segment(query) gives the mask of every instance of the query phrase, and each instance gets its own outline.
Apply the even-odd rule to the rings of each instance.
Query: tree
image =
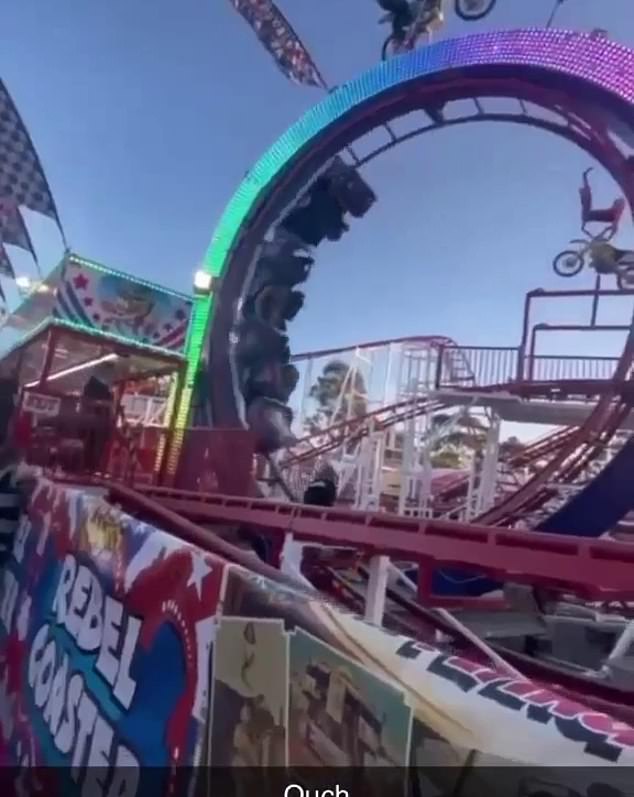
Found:
[[[317,406],[313,415],[308,417],[305,422],[309,433],[314,434],[336,424],[360,418],[367,413],[367,388],[362,374],[356,369],[351,368],[348,364],[341,360],[331,360],[324,366],[322,373],[311,387],[309,397],[315,400]]]
[[[486,438],[486,428],[480,419],[466,412],[461,412],[457,415],[450,415],[443,413],[438,413],[432,417],[431,423],[433,428],[437,430],[447,425],[447,430],[439,436],[431,450],[431,462],[433,467],[459,469],[465,467],[476,453],[483,450]]]
[[[507,460],[517,456],[523,452],[526,446],[515,436],[511,436],[500,444],[499,451],[501,459]]]
[[[449,448],[445,448],[433,454],[431,459],[433,468],[461,469],[464,465],[463,459],[458,451]]]

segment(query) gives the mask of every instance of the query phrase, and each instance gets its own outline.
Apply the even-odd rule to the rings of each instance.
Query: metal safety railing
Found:
[[[475,388],[507,383],[515,379],[517,372],[519,351],[517,347],[448,347],[441,350],[438,360],[438,368],[436,378],[436,389],[446,388],[467,387]],[[468,365],[469,376],[464,378],[455,376],[455,364],[457,355]]]
[[[611,380],[620,360],[616,357],[603,356],[551,355],[522,354],[518,347],[449,347],[440,351],[436,376],[436,389],[465,388],[488,388],[498,385],[507,385],[511,383],[607,381]],[[456,375],[454,365],[457,353],[468,366],[470,373],[469,379]]]
[[[562,381],[611,380],[619,362],[619,358],[606,356],[586,357],[570,355],[527,355],[524,360],[523,367],[524,381],[535,382],[551,381],[556,382]]]

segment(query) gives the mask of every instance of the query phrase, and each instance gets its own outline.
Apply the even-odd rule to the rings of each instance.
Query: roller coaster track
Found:
[[[628,403],[623,403],[618,411],[615,412],[612,421],[596,439],[589,441],[588,445],[582,454],[579,452],[576,459],[567,464],[565,472],[559,474],[559,481],[570,482],[574,481],[591,463],[595,458],[601,454],[612,439],[631,411],[631,405]]]
[[[625,402],[615,408],[611,416],[606,419],[604,428],[580,442],[578,427],[560,429],[533,443],[507,460],[507,464],[513,469],[527,466],[552,454],[556,456],[547,466],[549,474],[553,462],[559,463],[552,471],[550,482],[571,483],[587,468],[594,458],[600,455],[631,410],[631,406]],[[301,439],[280,464],[280,470],[284,471],[296,465],[304,464],[332,452],[344,444],[358,442],[372,432],[383,431],[401,422],[426,413],[436,412],[444,408],[442,404],[421,399],[414,402],[402,401],[371,411],[363,416],[336,424],[327,429]],[[435,497],[435,503],[440,506],[445,502],[461,497],[468,487],[469,477],[464,477],[448,486]],[[523,511],[534,512],[554,495],[552,489],[545,489],[535,493],[534,497],[527,501]],[[456,507],[443,506],[443,513],[450,512]],[[297,447],[309,445],[310,449],[297,452]],[[503,503],[493,508],[498,509]],[[314,440],[320,441],[316,446]]]
[[[534,475],[532,479],[506,500],[476,518],[476,522],[491,525],[510,525],[523,512],[533,511],[551,497],[552,493],[547,486],[551,482],[568,480],[579,471],[579,464],[588,462],[617,430],[622,420],[631,409],[629,402],[620,397],[615,396],[613,391],[602,396],[592,412],[585,421],[565,443],[546,466]],[[633,357],[634,333],[630,331],[622,356],[612,381],[616,383],[624,381],[629,375]],[[583,450],[583,454],[577,454],[579,449]]]
[[[204,495],[160,488],[148,488],[141,493],[122,484],[104,484],[111,499],[135,515],[155,523],[184,540],[283,586],[297,587],[293,579],[220,538],[214,532],[195,523],[188,517],[197,515],[196,509]],[[631,546],[615,543],[579,541],[568,537],[562,539],[551,537],[539,540],[549,542],[546,549],[558,553],[550,571],[556,579],[563,573],[570,573],[579,587],[596,594],[603,579],[607,585],[627,587],[624,594],[631,594],[631,567],[634,562]],[[513,651],[500,651],[506,660],[527,676],[543,684],[550,684],[559,692],[573,699],[583,697],[584,702],[598,711],[612,714],[628,722],[634,721],[634,695],[607,684],[588,680],[577,674],[561,670]],[[306,508],[262,501],[208,495],[207,516],[201,519],[225,525],[247,524],[276,535],[285,534],[291,525],[293,533],[300,532],[297,516],[306,513]],[[471,656],[481,655],[468,638],[461,638],[457,629],[432,610],[403,595],[401,591],[388,588],[388,599],[401,608],[401,612],[387,612],[386,626],[424,641],[433,641],[433,633],[438,630],[455,641],[455,650],[469,650]],[[358,518],[354,528],[365,533],[368,554],[376,550],[376,540],[371,539],[384,520],[391,532],[391,521],[400,525],[400,518],[347,511],[346,519]],[[341,586],[332,592],[345,604],[357,611],[363,608],[366,594],[346,582],[334,573]],[[511,556],[514,561],[507,560],[507,565],[515,569],[522,558],[525,568],[531,564],[524,559],[526,536],[516,532],[504,532],[504,537],[525,543],[517,550],[505,545],[503,556]],[[321,524],[338,523],[339,513],[319,513],[312,508],[310,524],[315,528],[315,514],[322,515]],[[434,524],[441,537],[450,529],[455,529],[460,540],[460,524]],[[471,536],[481,546],[488,534],[501,535],[499,531],[491,529]],[[400,533],[399,538],[416,539],[419,535]],[[600,564],[595,578],[594,561]],[[194,511],[186,511],[193,501]]]
[[[424,414],[441,410],[446,405],[423,398],[415,400],[405,400],[379,408],[356,418],[352,418],[300,439],[291,449],[287,449],[288,456],[280,461],[280,470],[320,457],[334,450],[344,444],[358,441],[373,431],[384,431],[398,423]],[[307,450],[295,451],[301,446],[311,446]],[[315,445],[314,440],[320,441]]]
[[[609,684],[600,682],[527,656],[511,649],[497,645],[493,639],[487,642],[494,652],[500,654],[507,662],[525,675],[556,691],[574,699],[582,695],[585,702],[596,710],[619,717],[622,721],[631,723],[634,719],[634,697],[632,693]],[[412,636],[423,641],[430,641],[430,629],[438,628],[440,623],[444,632],[451,634],[442,617],[418,603],[400,589],[387,586],[386,601],[385,626],[395,631]],[[324,578],[330,580],[330,584],[322,583],[333,596],[351,610],[361,614],[365,605],[368,574],[363,566],[356,569],[362,580],[362,585],[352,582],[340,573],[331,569],[324,569]],[[479,650],[472,648],[469,654],[478,659]]]
[[[505,458],[501,457],[501,461],[513,470],[529,466],[560,449],[576,433],[576,427],[567,427],[556,430],[526,446],[520,451]],[[449,513],[457,509],[457,505],[449,503],[463,497],[467,490],[470,478],[466,476],[449,485],[434,496],[434,504],[442,508],[442,513]]]
[[[329,509],[232,496],[208,494],[162,487],[147,487],[142,492],[143,499],[149,503],[148,509],[161,507],[193,521],[256,528],[277,538],[290,533],[299,542],[356,549],[365,556],[384,554],[403,561],[425,562],[425,566],[449,564],[482,572],[498,579],[530,584],[538,583],[560,591],[571,591],[593,600],[634,600],[634,583],[632,576],[634,548],[623,543],[555,535],[535,535],[477,524],[406,518],[395,515],[343,509]],[[120,485],[111,485],[114,496],[134,492]]]
[[[326,428],[302,437],[287,449],[279,464],[281,470],[312,458],[316,458],[333,450],[343,443],[356,441],[367,435],[372,423],[375,431],[384,430],[401,421],[432,411],[432,407],[428,399],[422,396],[406,399],[378,408],[363,415],[341,421]],[[415,336],[375,341],[352,346],[303,353],[292,358],[294,364],[309,360],[323,359],[340,355],[382,349],[400,345],[404,347],[404,353],[412,352],[426,345],[439,356],[451,352],[449,373],[457,378],[473,381],[474,377],[470,369],[469,363],[462,350],[453,340],[444,336]],[[307,447],[304,451],[298,450]]]
[[[576,432],[577,427],[564,427],[546,435],[526,446],[520,451],[509,458],[509,462],[514,467],[522,467],[527,466],[552,453],[568,442]]]

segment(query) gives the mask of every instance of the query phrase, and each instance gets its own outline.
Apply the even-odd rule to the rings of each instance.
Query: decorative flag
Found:
[[[273,57],[281,71],[292,81],[299,84],[325,88],[325,83],[306,48],[273,0],[229,0],[234,7],[250,25],[263,45]]]
[[[7,252],[1,241],[0,242],[0,276],[4,276],[15,280],[15,274]],[[0,294],[4,300],[5,297],[0,287]]]
[[[52,194],[37,154],[26,128],[4,84],[0,80],[0,197],[13,199],[17,206],[25,206],[32,210],[43,214],[55,220],[63,237],[63,232]]]
[[[18,207],[12,199],[0,197],[0,242],[18,247],[30,252],[37,264],[37,257],[32,244],[26,225]]]

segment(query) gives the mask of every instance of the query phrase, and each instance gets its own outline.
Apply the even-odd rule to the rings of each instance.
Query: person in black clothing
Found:
[[[12,552],[16,533],[22,516],[25,511],[29,496],[35,484],[34,478],[30,475],[22,475],[18,480],[18,473],[22,459],[22,455],[12,441],[12,424],[10,421],[0,433],[0,568],[6,563]]]
[[[84,386],[82,394],[83,398],[92,401],[99,401],[112,402],[113,398],[113,394],[110,384],[111,378],[113,375],[113,367],[107,368],[104,366],[111,366],[111,363],[103,363],[101,368],[96,370],[89,378]]]
[[[112,386],[115,374],[114,364],[110,361],[101,364],[90,377],[85,384],[82,394],[82,425],[84,429],[84,467],[90,474],[98,471],[102,463],[107,444],[111,436],[114,419],[114,398]]]
[[[378,0],[378,3],[382,9],[390,13],[392,17],[393,35],[398,41],[402,41],[405,37],[407,29],[413,24],[415,17],[413,6],[415,5],[407,0]]]
[[[325,507],[331,507],[335,504],[337,496],[337,476],[331,465],[327,464],[320,468],[306,490],[303,497],[303,503],[309,505],[313,505]]]
[[[337,496],[337,484],[338,480],[335,471],[329,464],[325,464],[318,470],[313,479],[305,491],[303,497],[303,503],[307,505],[330,507],[335,504]],[[271,546],[267,537],[247,528],[238,529],[238,540],[251,548],[258,558],[265,562],[270,562],[271,554]]]

